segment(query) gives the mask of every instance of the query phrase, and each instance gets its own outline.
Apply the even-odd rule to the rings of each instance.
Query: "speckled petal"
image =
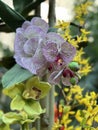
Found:
[[[28,63],[24,62],[26,63],[25,66],[26,67],[27,67],[32,73],[37,74],[38,70],[43,69],[41,68],[46,66],[46,60],[43,55],[42,52],[42,46],[43,46],[42,42],[39,42],[38,46],[34,55],[32,58],[32,59],[33,60]],[[25,60],[26,62],[26,59]],[[30,62],[31,62],[31,63],[30,64]]]
[[[34,56],[33,55],[33,60],[34,66],[35,64],[37,69],[36,70],[42,69],[41,68],[46,66],[47,64],[47,62],[45,58],[42,53],[42,46],[44,45],[40,42]]]
[[[24,68],[24,63],[23,65],[22,58],[24,56],[20,54],[22,53],[17,53],[19,54],[15,53],[14,57],[17,64],[18,64],[22,67]]]
[[[54,32],[49,32],[46,37],[46,40],[49,42],[53,42],[57,44],[57,45],[61,45],[62,42],[63,44],[64,40],[59,34],[58,34]]]
[[[43,63],[45,64],[38,69],[37,69],[36,73],[37,71],[37,75],[41,77],[45,75],[47,72],[48,63],[46,62]]]
[[[66,64],[67,62],[67,65],[70,61],[71,62],[74,57],[76,53],[76,48],[67,42],[64,42],[61,46],[61,52],[60,53],[62,57]]]
[[[70,77],[65,77],[61,76],[63,77],[60,79],[62,79],[62,83],[67,86],[71,86],[70,79]]]
[[[21,60],[24,66],[24,68],[29,70],[32,74],[36,74],[36,67],[33,62],[33,58],[31,57],[23,57]]]
[[[16,31],[15,39],[14,44],[14,48],[15,52],[21,52],[23,50],[23,46],[27,39],[24,37],[23,32],[24,30],[20,28],[19,27]]]
[[[62,83],[67,86],[71,86],[72,84],[70,82],[71,77],[66,76],[68,77],[63,77],[62,75]],[[76,81],[76,85],[78,82],[78,78],[79,77],[75,76],[74,77]]]
[[[57,44],[53,43],[50,43],[46,44],[43,48],[43,55],[45,56],[46,60],[50,62],[54,62],[56,59],[57,54],[58,52],[57,48]]]
[[[61,78],[62,70],[60,71],[54,71],[50,76],[48,79],[48,82],[51,84],[55,85],[60,83]]]
[[[40,28],[36,26],[31,26],[27,27],[27,28],[24,33],[25,37],[29,39],[31,38],[38,37],[43,37],[45,35],[44,31]]]
[[[28,21],[26,21],[22,24],[22,28],[25,29],[32,24]]]
[[[41,39],[37,38],[34,38],[27,40],[23,47],[25,53],[29,55],[33,56],[38,46],[39,40]]]
[[[49,28],[49,25],[42,19],[38,17],[34,17],[33,19],[32,17],[31,24],[32,24],[39,27],[45,32],[47,32]]]

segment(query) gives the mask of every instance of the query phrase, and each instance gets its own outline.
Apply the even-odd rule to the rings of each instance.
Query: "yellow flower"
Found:
[[[91,2],[88,1],[84,3],[76,6],[75,9],[75,15],[76,13],[75,18],[77,19],[82,26],[84,23],[84,15],[88,14],[88,8],[91,4],[92,6],[92,2]]]
[[[87,120],[87,124],[90,126],[92,126],[94,119],[93,121],[93,117],[92,117]]]
[[[82,94],[76,94],[74,98],[79,102],[79,100],[81,100],[83,96]]]
[[[52,128],[52,130],[60,130],[58,129],[62,126],[59,121],[59,120],[55,123],[54,124]]]
[[[90,91],[90,95],[92,99],[96,99],[98,96],[93,90],[91,93]]]
[[[59,111],[60,113],[63,112],[63,108],[61,104],[59,106]]]
[[[79,71],[80,74],[82,75],[86,75],[93,70],[92,69],[92,68],[88,63],[86,64],[82,67],[81,68]]]
[[[56,26],[54,27],[58,28],[62,28],[60,29],[65,30],[68,26],[69,28],[70,22],[66,22],[62,20],[63,21],[58,20],[58,22]]]
[[[82,122],[83,118],[82,116],[81,118],[81,111],[79,109],[76,113],[75,117],[78,122]]]
[[[81,130],[81,126],[79,126],[74,129],[76,130]]]
[[[94,119],[94,122],[95,120],[98,124],[98,114],[97,114]]]
[[[81,94],[83,90],[80,86],[76,85],[73,87],[72,86],[70,91],[74,94],[76,93]]]
[[[85,35],[92,33],[90,31],[86,31],[86,29],[81,29],[80,31]]]
[[[64,91],[67,92],[69,91],[69,88],[64,88]]]

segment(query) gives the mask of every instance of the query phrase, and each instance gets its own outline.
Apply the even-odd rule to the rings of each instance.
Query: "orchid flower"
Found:
[[[14,57],[17,63],[24,68],[28,70],[33,74],[40,76],[42,76],[48,72],[50,73],[50,80],[52,76],[53,80],[54,79],[53,77],[54,75],[56,76],[55,79],[61,75],[64,70],[67,66],[73,59],[76,53],[76,50],[74,46],[67,42],[58,34],[54,32],[48,32],[49,28],[48,24],[43,20],[41,18],[35,17],[29,22],[30,21],[25,21],[22,26],[22,27],[17,29],[16,31],[15,44],[15,53]],[[64,80],[67,80],[67,76],[66,79]]]
[[[50,76],[48,80],[49,82],[50,83],[55,85],[60,83],[60,80],[64,85],[69,86],[73,85],[79,82],[78,81],[79,78],[76,73],[68,68],[64,68],[66,69],[62,69],[61,71],[54,71]]]
[[[43,55],[42,56],[41,48],[43,44],[43,40],[46,35],[47,32],[49,27],[48,28],[48,24],[43,20],[40,18],[36,17],[32,19],[31,22],[27,21],[24,22],[21,28],[18,28],[16,31],[15,42],[14,47],[15,53],[14,57],[17,63],[18,64],[24,68],[28,70],[34,74],[36,74],[36,70],[43,67],[45,64],[46,66],[46,61]]]
[[[61,42],[50,42],[46,44],[43,48],[43,54],[48,62],[49,62],[51,67],[55,68],[57,70],[59,69],[60,70],[66,66],[67,66],[67,64],[71,62],[75,55],[76,51],[76,50],[72,45],[67,42],[63,41],[65,42],[61,41],[63,42],[59,41]]]
[[[47,65],[48,63],[46,59],[43,54],[42,50],[43,46],[45,46],[47,42],[54,42],[54,41],[58,43],[59,42],[64,42],[64,40],[61,36],[56,33],[50,32],[48,34],[49,25],[43,20],[41,18],[35,17],[29,22],[30,21],[25,21],[21,27],[16,30],[15,42],[14,47],[15,53],[14,57],[16,61],[16,63],[23,67],[24,68],[28,70],[32,73],[35,74],[44,75],[45,70],[47,69]]]

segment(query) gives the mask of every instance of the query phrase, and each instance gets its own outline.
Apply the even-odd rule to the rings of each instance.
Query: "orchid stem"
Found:
[[[25,123],[21,126],[21,130],[31,130],[29,128],[29,124],[27,123]]]
[[[54,124],[54,107],[55,99],[54,94],[55,90],[55,86],[53,86],[50,91],[49,96],[49,107],[50,105],[49,110],[49,125],[48,130],[52,130],[52,128]]]
[[[66,95],[64,91],[60,85],[57,86],[60,88],[64,98],[67,104],[67,102]]]

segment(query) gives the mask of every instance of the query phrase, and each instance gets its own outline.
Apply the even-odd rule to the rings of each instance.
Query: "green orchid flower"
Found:
[[[10,130],[10,128],[9,124],[6,124],[3,120],[3,115],[4,115],[3,111],[0,110],[0,130]]]
[[[37,116],[34,117],[36,118],[32,117],[28,117],[28,114],[27,113],[22,111],[23,112],[9,112],[3,115],[3,119],[2,117],[4,123],[8,125],[18,123],[22,124],[34,122],[37,118],[40,118]]]
[[[42,110],[42,109],[38,100],[45,97],[49,91],[51,87],[49,83],[44,82],[40,81],[38,77],[36,76],[34,77],[33,77],[26,82],[25,84],[21,83],[15,85],[11,87],[5,88],[3,91],[3,93],[11,98],[12,98],[11,105],[10,103],[11,110],[25,111],[29,116],[30,117],[34,117],[39,115],[45,112],[45,110]]]
[[[18,123],[23,125],[23,124],[27,123],[31,123],[35,121],[35,120],[39,118],[39,116],[35,116],[35,118],[33,117],[29,117],[27,113],[23,111],[19,112],[13,112],[3,113],[1,110],[0,113],[0,130],[11,130],[10,127],[11,123],[12,124]]]

